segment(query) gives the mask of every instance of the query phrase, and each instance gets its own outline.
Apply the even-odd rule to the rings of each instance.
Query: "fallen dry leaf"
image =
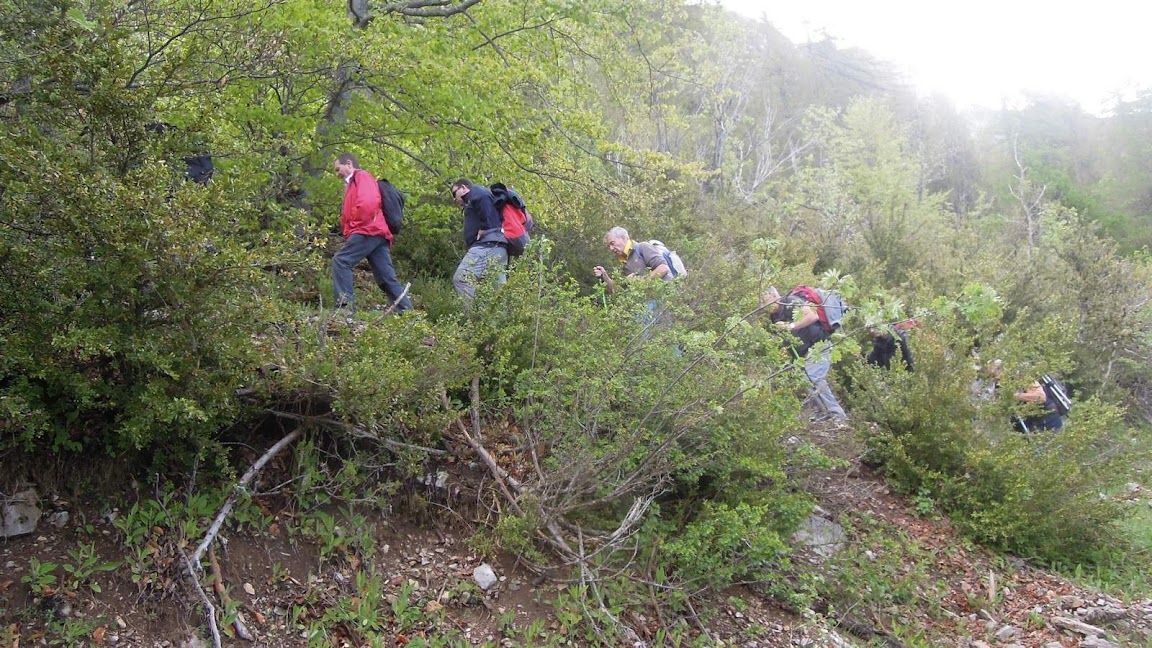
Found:
[[[105,626],[101,626],[96,628],[91,632],[90,636],[93,641],[97,643],[103,643],[105,638],[106,632],[107,630]]]

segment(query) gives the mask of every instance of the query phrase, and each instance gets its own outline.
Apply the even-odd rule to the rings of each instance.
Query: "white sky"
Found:
[[[838,40],[842,47],[855,46],[896,64],[922,93],[943,92],[962,110],[976,104],[991,108],[1017,104],[1023,90],[1068,97],[1092,113],[1101,114],[1117,91],[1152,88],[1152,3],[1142,0],[1049,1],[1023,0],[972,0],[948,3],[929,0],[720,0],[721,5],[755,19],[764,18],[796,43],[819,39],[824,32]]]

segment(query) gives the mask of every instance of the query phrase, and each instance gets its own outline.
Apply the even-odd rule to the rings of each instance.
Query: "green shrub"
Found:
[[[1132,479],[1149,452],[1141,434],[1122,425],[1122,410],[1093,398],[1078,398],[1072,417],[1061,432],[1020,435],[1011,429],[1009,420],[1021,410],[1010,395],[1022,387],[1029,368],[1013,357],[1035,357],[1036,348],[1056,348],[1051,340],[1044,342],[1044,330],[1053,330],[1049,322],[1013,333],[1028,340],[1033,350],[1013,351],[1011,338],[1005,342],[1005,366],[1016,368],[1005,372],[997,399],[985,402],[974,401],[969,386],[976,376],[966,357],[952,350],[963,347],[964,337],[947,323],[938,323],[930,336],[914,333],[917,372],[885,371],[858,363],[846,369],[855,386],[849,401],[853,413],[877,424],[866,435],[871,460],[877,462],[896,488],[910,495],[927,491],[958,527],[977,541],[1023,555],[1058,561],[1088,561],[1120,540],[1117,531],[1126,511],[1114,499],[1100,495],[1113,492]]]

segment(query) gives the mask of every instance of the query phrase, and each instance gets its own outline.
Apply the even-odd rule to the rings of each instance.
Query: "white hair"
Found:
[[[630,239],[629,233],[624,227],[617,226],[610,229],[605,236],[605,241],[611,240]]]

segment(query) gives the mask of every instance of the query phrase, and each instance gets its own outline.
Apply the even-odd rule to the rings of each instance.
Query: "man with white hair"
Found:
[[[633,241],[625,228],[617,226],[610,229],[605,236],[604,240],[609,250],[616,255],[624,266],[624,275],[631,277],[658,278],[669,281],[675,277],[662,251],[651,243]],[[606,269],[596,265],[593,269],[595,275],[604,281],[607,292],[612,293],[617,285]]]

